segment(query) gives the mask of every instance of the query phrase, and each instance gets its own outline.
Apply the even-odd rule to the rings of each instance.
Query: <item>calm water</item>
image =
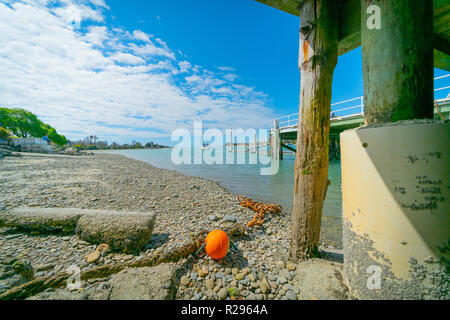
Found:
[[[286,212],[292,213],[292,205],[295,155],[286,154],[280,164],[279,172],[272,176],[260,176],[260,167],[266,165],[250,165],[247,157],[257,155],[246,153],[246,165],[208,165],[204,164],[198,165],[176,165],[171,160],[172,149],[163,149],[155,150],[145,149],[143,150],[115,150],[110,152],[124,155],[131,158],[144,161],[160,168],[175,170],[187,175],[200,177],[217,182],[226,188],[232,193],[239,194],[261,201],[281,204]],[[326,243],[340,248],[341,236],[341,177],[340,162],[330,162],[329,179],[331,183],[328,189],[323,212],[322,240]]]

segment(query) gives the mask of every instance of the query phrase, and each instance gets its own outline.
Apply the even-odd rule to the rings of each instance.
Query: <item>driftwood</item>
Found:
[[[193,254],[200,246],[208,232],[203,230],[187,245],[174,249],[166,253],[158,252],[154,253],[151,257],[136,261],[103,265],[81,273],[80,277],[82,281],[105,278],[113,274],[115,274],[127,268],[133,268],[150,267],[158,265],[162,263],[176,262]],[[19,286],[13,288],[0,295],[0,300],[24,299],[37,294],[51,288],[61,288],[67,285],[67,280],[73,274],[65,272],[52,277],[41,277]],[[241,225],[236,224],[224,230],[230,237],[243,235],[245,231],[245,227]]]

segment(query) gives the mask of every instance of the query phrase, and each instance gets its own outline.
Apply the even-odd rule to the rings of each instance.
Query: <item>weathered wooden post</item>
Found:
[[[338,51],[339,13],[338,1],[330,0],[308,0],[303,2],[300,11],[300,43],[299,66],[301,73],[300,111],[301,115],[298,126],[297,149],[295,167],[295,178],[291,236],[290,257],[296,260],[303,259],[314,256],[318,249],[323,205],[328,185],[330,109],[333,73],[337,63]]]
[[[392,122],[400,120],[428,118],[433,118],[433,1],[415,0],[375,1],[367,1],[361,0],[361,36],[363,71],[365,107],[365,119],[367,124]]]

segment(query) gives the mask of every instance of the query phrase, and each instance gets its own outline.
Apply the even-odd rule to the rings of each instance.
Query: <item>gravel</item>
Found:
[[[49,208],[55,207],[144,212],[154,212],[156,216],[152,237],[142,250],[132,255],[114,251],[101,253],[101,257],[93,263],[88,263],[86,259],[98,246],[78,239],[76,235],[42,234],[38,236],[19,232],[13,228],[0,228],[0,259],[17,258],[29,260],[34,268],[36,277],[55,275],[64,272],[71,266],[76,266],[85,271],[102,264],[139,260],[158,252],[166,252],[189,243],[194,235],[201,231],[222,228],[232,223],[246,224],[254,218],[254,212],[240,206],[233,195],[216,183],[195,177],[189,177],[174,171],[160,169],[143,162],[116,155],[99,153],[92,157],[77,157],[61,156],[6,158],[0,161],[0,202],[7,212],[11,208],[26,206]],[[240,250],[230,253],[219,262],[201,254],[199,258],[190,257],[176,262],[175,299],[220,299],[243,298],[252,300],[297,298],[295,292],[283,289],[281,285],[290,283],[294,266],[287,264],[290,228],[290,216],[285,213],[278,215],[267,215],[263,227],[254,227],[243,237],[232,239]],[[82,281],[83,292],[92,292],[91,298],[103,299],[111,283],[111,277],[95,281]],[[42,295],[51,297],[48,292]]]

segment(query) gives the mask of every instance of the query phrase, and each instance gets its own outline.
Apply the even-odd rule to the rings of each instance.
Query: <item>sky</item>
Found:
[[[193,129],[193,120],[203,120],[205,128],[269,128],[274,118],[298,112],[300,80],[298,67],[299,21],[297,17],[269,7],[253,0],[128,0],[0,0],[0,106],[24,108],[36,114],[44,121],[72,140],[94,135],[109,142],[128,143],[134,140],[144,143],[150,141],[171,145],[170,136],[175,129]],[[361,52],[359,48],[340,57],[334,74],[332,102],[337,102],[363,95]],[[446,73],[436,70],[436,76]]]

